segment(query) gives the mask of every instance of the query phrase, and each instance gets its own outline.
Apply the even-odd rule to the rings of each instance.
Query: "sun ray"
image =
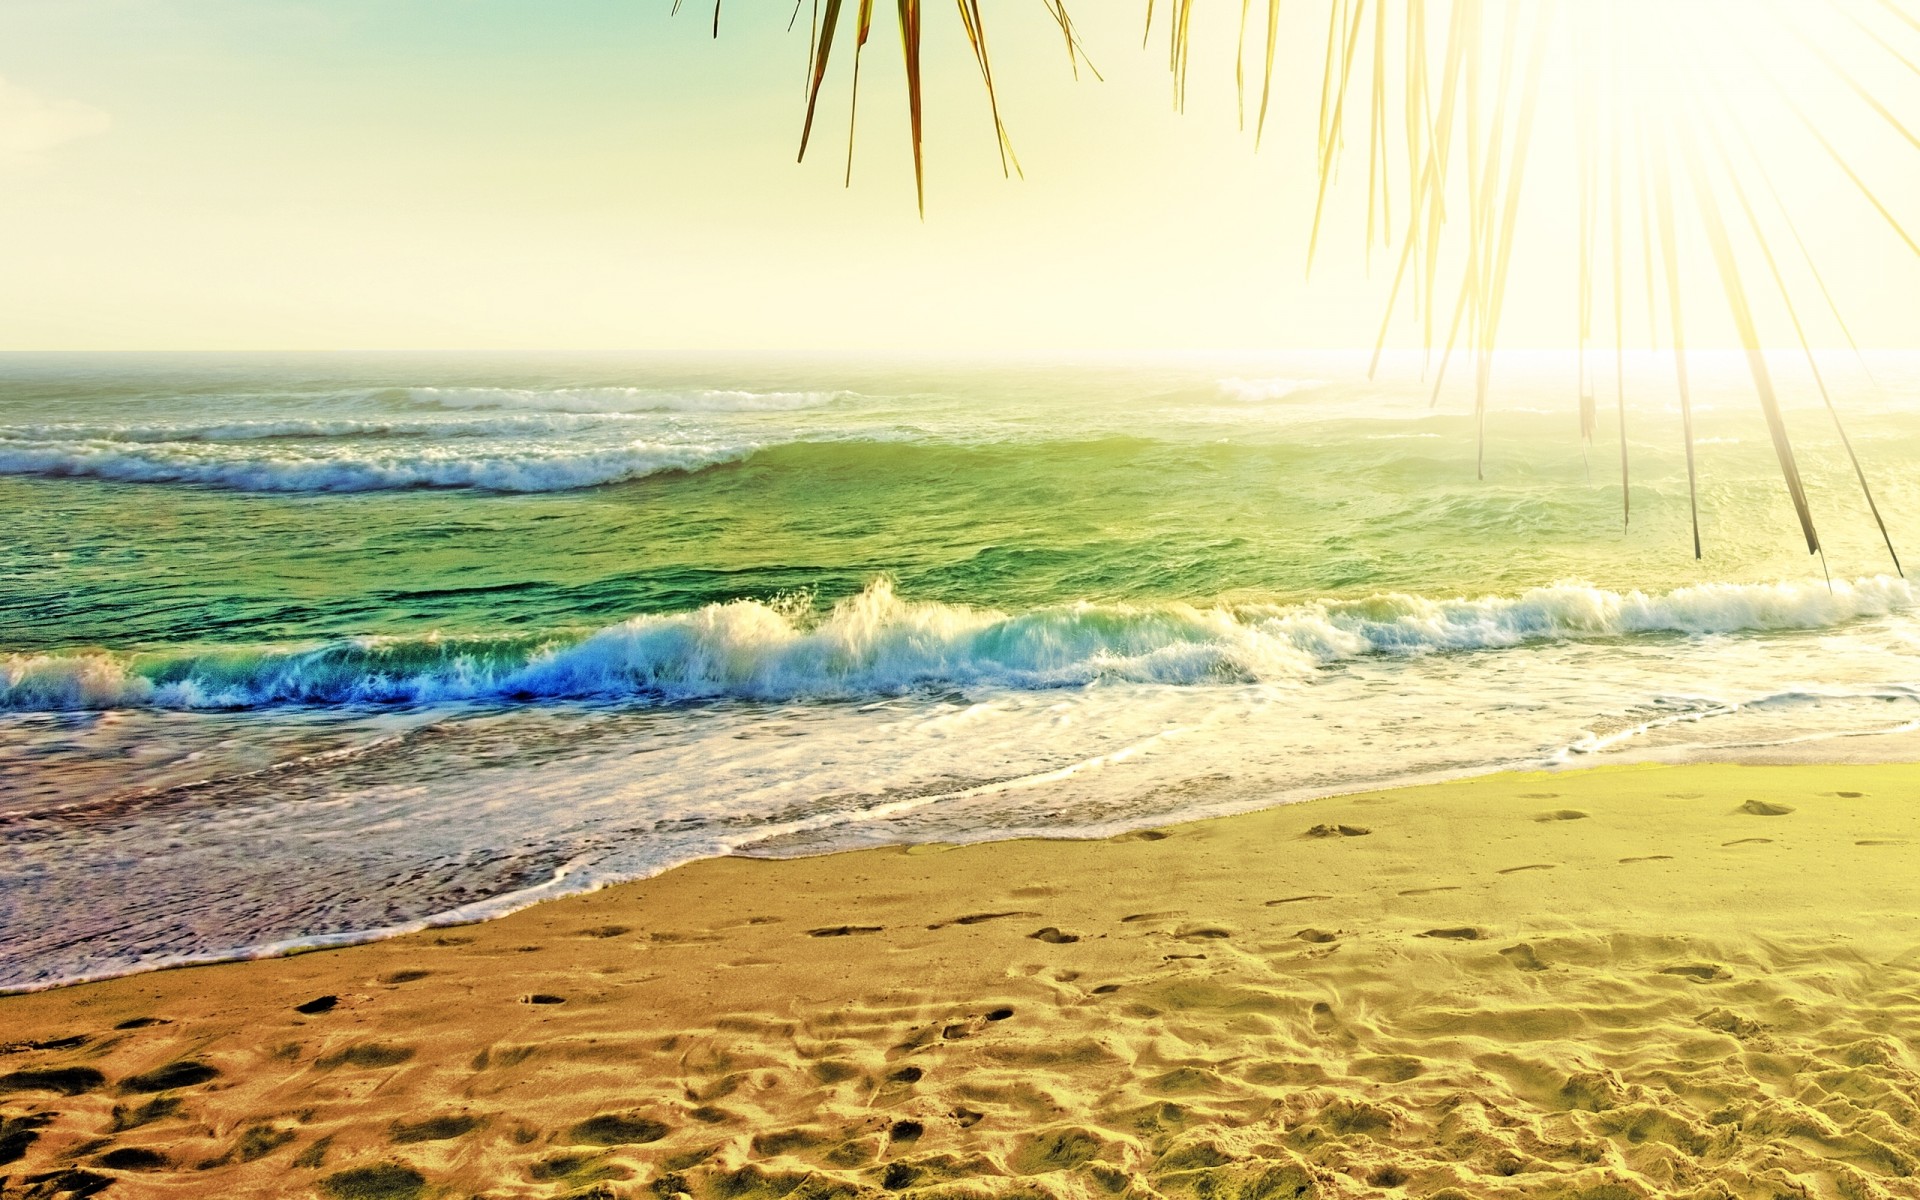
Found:
[[[1604,359],[1595,360],[1600,305],[1610,306],[1622,526],[1632,525],[1627,368],[1629,239],[1639,237],[1647,341],[1671,349],[1679,388],[1695,557],[1703,554],[1688,365],[1686,265],[1705,254],[1718,278],[1718,318],[1731,324],[1751,362],[1754,394],[1809,550],[1820,549],[1776,389],[1757,351],[1769,337],[1747,295],[1740,258],[1756,253],[1784,308],[1790,340],[1804,351],[1890,556],[1898,561],[1887,526],[1821,376],[1794,292],[1751,203],[1754,190],[1770,195],[1820,297],[1847,341],[1858,349],[1840,304],[1774,180],[1779,150],[1755,141],[1755,122],[1789,123],[1909,250],[1920,255],[1907,213],[1836,139],[1833,123],[1780,78],[1775,59],[1832,81],[1881,128],[1920,153],[1920,123],[1899,110],[1905,101],[1843,60],[1845,44],[1910,79],[1920,77],[1920,61],[1849,4],[1670,5],[1657,0],[1491,4],[1484,0],[1315,0],[1287,6],[1302,45],[1324,24],[1320,70],[1291,102],[1277,93],[1282,4],[1264,5],[1264,56],[1253,143],[1261,146],[1275,102],[1313,115],[1312,214],[1302,233],[1309,276],[1322,247],[1354,107],[1365,106],[1366,201],[1361,247],[1399,245],[1367,368],[1372,376],[1408,306],[1433,375],[1430,403],[1437,405],[1456,350],[1471,355],[1476,475],[1485,478],[1488,407],[1519,229],[1530,218],[1529,163],[1546,91],[1567,132],[1571,175],[1574,395],[1583,461],[1596,437]],[[919,0],[898,0],[918,205],[925,211]],[[957,14],[984,85],[1003,173],[1021,173],[1004,124],[979,0],[956,0]],[[809,40],[804,157],[844,0],[815,0]],[[1166,8],[1167,61],[1175,107],[1184,109],[1195,42],[1192,0],[1173,0]],[[1244,130],[1247,114],[1246,45],[1256,6],[1243,0],[1231,46],[1235,121]],[[1753,248],[1732,245],[1711,184],[1718,172],[1755,237]],[[1073,74],[1087,58],[1064,0],[1041,0],[1040,9],[1063,37]],[[870,31],[872,0],[862,0],[854,36],[848,183],[862,49]],[[1920,19],[1895,0],[1878,0],[1873,10],[1919,34]],[[1444,283],[1455,295],[1443,338],[1436,296]],[[1685,184],[1699,223],[1679,219],[1675,191]],[[1720,149],[1711,173],[1700,160],[1701,140]],[[1152,37],[1157,5],[1146,0],[1143,40]],[[1738,163],[1725,150],[1729,137],[1746,151]]]

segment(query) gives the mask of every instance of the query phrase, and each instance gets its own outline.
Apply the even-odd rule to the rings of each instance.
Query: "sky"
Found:
[[[715,41],[705,0],[565,0],[0,0],[0,348],[15,350],[597,349],[982,354],[1362,348],[1375,341],[1397,250],[1366,242],[1366,115],[1352,118],[1310,278],[1306,260],[1327,0],[1285,4],[1273,116],[1260,146],[1237,123],[1233,68],[1238,5],[1199,0],[1186,112],[1173,110],[1163,27],[1141,48],[1142,3],[1083,0],[1073,6],[1100,80],[1074,73],[1041,3],[985,2],[999,100],[1024,176],[1003,178],[981,79],[951,10],[930,5],[927,20],[926,217],[917,213],[892,5],[878,6],[847,187],[847,47],[836,51],[807,161],[796,164],[809,14],[789,33],[787,0],[730,0]],[[1869,347],[1920,347],[1920,259],[1727,50],[1778,0],[1617,0],[1636,23],[1627,87],[1658,89],[1663,61],[1725,81],[1856,339]],[[1897,57],[1920,58],[1920,35],[1864,1],[1841,0],[1841,17],[1813,4],[1786,5],[1780,34],[1758,51],[1897,217],[1920,231],[1920,153],[1823,64],[1824,52],[1911,127],[1920,127],[1920,78]],[[1564,348],[1575,341],[1577,193],[1570,124],[1554,106],[1575,37],[1551,57],[1502,327],[1503,345]],[[1733,345],[1733,327],[1702,239],[1690,238],[1684,311],[1692,345]],[[1816,344],[1845,342],[1795,248],[1785,269]],[[1666,315],[1648,321],[1637,242],[1627,257],[1628,345],[1664,341]],[[1785,308],[1764,298],[1754,308],[1769,343],[1792,342]],[[1422,330],[1403,306],[1388,342],[1417,347]],[[1746,249],[1742,267],[1757,290],[1766,266]]]

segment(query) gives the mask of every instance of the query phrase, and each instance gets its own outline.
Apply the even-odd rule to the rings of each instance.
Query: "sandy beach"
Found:
[[[1031,841],[884,849],[789,861],[718,859],[479,924],[278,959],[173,970],[0,999],[0,1195],[441,1197],[937,1195],[941,1196],[1920,1197],[1920,767],[1646,767],[1502,776],[1311,802],[1100,841]]]

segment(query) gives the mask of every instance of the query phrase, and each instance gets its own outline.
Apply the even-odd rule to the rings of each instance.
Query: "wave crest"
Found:
[[[0,475],[98,479],[117,482],[183,484],[256,492],[352,492],[417,488],[472,488],[505,492],[549,492],[618,483],[668,471],[689,470],[745,458],[753,447],[710,444],[674,444],[639,441],[595,449],[521,445],[473,448],[426,446],[415,449],[340,447],[309,451],[277,450],[238,454],[215,447],[175,444],[148,447],[101,441],[97,442],[13,445],[0,443]]]
[[[1281,399],[1300,392],[1323,386],[1326,381],[1315,379],[1293,378],[1249,378],[1233,377],[1218,380],[1217,385],[1222,393],[1229,398],[1247,404],[1265,403]]]
[[[476,700],[521,703],[574,699],[844,699],[896,694],[928,687],[1042,689],[1114,681],[1182,686],[1308,679],[1324,665],[1365,656],[1495,649],[1533,642],[1662,633],[1694,635],[1813,628],[1909,609],[1914,599],[1907,581],[1881,576],[1854,581],[1701,585],[1659,594],[1609,591],[1574,582],[1533,589],[1519,596],[1441,599],[1395,594],[1285,606],[1071,605],[1012,615],[984,608],[902,600],[884,579],[820,614],[807,605],[739,600],[682,613],[642,616],[586,634],[497,639],[424,637],[352,639],[309,649],[264,648],[144,655],[93,653],[13,655],[0,664],[0,707],[18,710],[98,709],[119,707],[248,708],[285,704],[378,704]]]
[[[141,444],[250,442],[255,441],[395,437],[506,437],[600,429],[629,415],[621,413],[581,414],[557,412],[520,414],[476,419],[449,417],[418,419],[297,418],[163,424],[82,425],[77,423],[0,427],[0,443],[117,442]]]
[[[410,399],[417,403],[453,409],[517,409],[573,413],[704,412],[782,412],[822,407],[842,397],[846,392],[784,391],[761,392],[729,389],[678,390],[636,387],[602,387],[535,389],[484,387],[415,387],[406,390]]]

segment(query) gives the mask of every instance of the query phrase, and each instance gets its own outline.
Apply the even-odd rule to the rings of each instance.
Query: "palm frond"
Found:
[[[1562,54],[1572,68],[1551,73],[1571,113],[1576,219],[1572,251],[1578,432],[1584,458],[1597,434],[1601,303],[1610,302],[1622,525],[1631,523],[1626,366],[1628,257],[1637,230],[1649,343],[1672,352],[1681,413],[1694,555],[1702,555],[1683,263],[1703,244],[1720,285],[1714,303],[1732,324],[1749,364],[1754,392],[1809,553],[1822,550],[1793,443],[1762,348],[1765,342],[1726,218],[1737,213],[1779,300],[1896,569],[1898,552],[1816,357],[1803,312],[1752,199],[1759,189],[1768,194],[1838,329],[1855,345],[1847,322],[1770,171],[1770,148],[1758,145],[1735,107],[1697,83],[1702,5],[1657,9],[1661,112],[1624,76],[1622,61],[1631,50],[1645,55],[1645,29],[1629,29],[1618,5],[1566,0],[1490,5],[1483,0],[1292,0],[1296,34],[1285,34],[1281,0],[1267,0],[1263,14],[1264,55],[1252,145],[1260,148],[1274,102],[1312,116],[1314,206],[1304,232],[1308,274],[1317,258],[1350,122],[1366,118],[1366,258],[1376,243],[1398,251],[1368,370],[1377,369],[1403,298],[1409,302],[1433,371],[1432,403],[1437,404],[1456,350],[1472,358],[1477,473],[1484,476],[1489,388],[1512,279],[1517,232],[1527,214],[1529,165],[1549,60]],[[1709,38],[1715,54],[1742,56],[1742,72],[1761,82],[1810,143],[1914,255],[1920,244],[1896,208],[1744,35],[1764,23],[1861,107],[1863,116],[1920,153],[1920,132],[1879,89],[1802,26],[1823,11],[1866,51],[1920,79],[1920,59],[1857,11],[1856,0],[1811,0],[1789,5],[1739,0]],[[920,0],[897,0],[917,200],[923,218],[926,200]],[[1184,109],[1195,42],[1193,0],[1146,1],[1142,45],[1150,42],[1163,11],[1173,104]],[[980,0],[955,0],[958,18],[983,83],[1003,173],[1021,173],[1002,115]],[[800,154],[804,158],[834,43],[845,32],[839,0],[813,0]],[[1232,44],[1235,121],[1244,132],[1248,113],[1247,41],[1256,28],[1253,0],[1243,0]],[[1282,44],[1319,45],[1320,75],[1300,77],[1294,100],[1281,91],[1277,63]],[[1061,34],[1071,73],[1093,66],[1064,0],[1040,0],[1040,9]],[[854,30],[847,183],[850,179],[862,48],[871,32],[872,0],[861,0]],[[1871,9],[1907,35],[1920,34],[1920,19],[1907,0],[1874,0]],[[1440,334],[1443,262],[1458,262],[1444,338]],[[1683,180],[1694,211],[1683,219],[1678,202]],[[1745,148],[1743,160],[1729,155],[1729,138]],[[1404,169],[1395,169],[1394,138],[1404,153]]]

